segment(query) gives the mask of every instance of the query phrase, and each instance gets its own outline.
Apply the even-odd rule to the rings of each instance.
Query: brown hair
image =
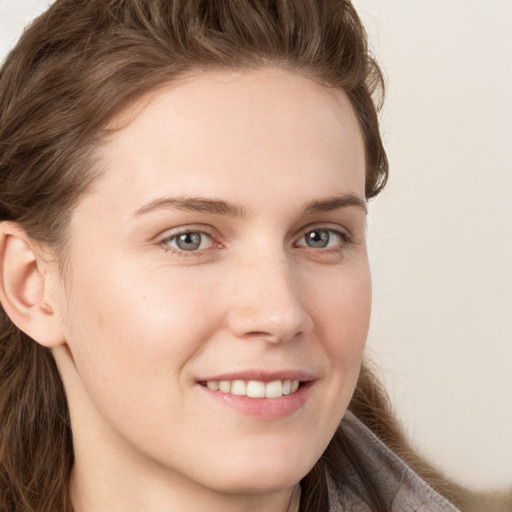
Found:
[[[383,90],[382,74],[368,50],[366,35],[353,6],[345,0],[59,0],[28,28],[4,64],[0,81],[0,221],[8,220],[19,223],[31,236],[56,246],[64,245],[69,212],[96,176],[93,163],[94,149],[104,140],[109,122],[139,96],[196,68],[224,67],[243,68],[270,65],[290,69],[346,93],[356,113],[366,146],[366,197],[375,197],[387,182],[388,166],[380,135],[377,115]],[[5,512],[70,512],[68,485],[73,459],[71,429],[64,389],[51,353],[18,330],[0,307],[0,511]],[[371,373],[364,366],[350,409],[426,477],[435,482],[444,482],[409,449],[398,424],[394,419],[384,394]],[[359,465],[357,447],[350,447],[340,428],[320,461],[302,483],[301,511],[327,511],[326,469],[335,473],[340,451],[350,452],[353,464],[359,468],[367,490],[364,497],[372,510],[391,510],[373,480],[370,469]],[[449,495],[452,486],[440,489]]]

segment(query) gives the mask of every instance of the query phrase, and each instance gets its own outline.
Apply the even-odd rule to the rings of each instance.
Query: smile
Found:
[[[270,382],[266,382],[254,380],[245,381],[245,380],[223,380],[219,381],[211,381],[201,382],[202,385],[207,387],[211,390],[238,396],[246,396],[250,398],[277,398],[295,393],[298,389],[300,384],[299,380],[275,380]]]

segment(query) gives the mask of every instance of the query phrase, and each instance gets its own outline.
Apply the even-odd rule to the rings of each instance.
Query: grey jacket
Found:
[[[373,433],[352,414],[348,411],[342,419],[345,431],[359,446],[364,447],[364,450],[383,489],[392,503],[392,512],[459,512],[458,509],[441,496],[424,481],[395,454],[380,441]],[[344,490],[340,493],[334,487],[331,480],[329,484],[330,512],[380,512],[371,510],[350,490]],[[362,484],[356,474],[351,474],[351,483],[357,488],[361,488]]]

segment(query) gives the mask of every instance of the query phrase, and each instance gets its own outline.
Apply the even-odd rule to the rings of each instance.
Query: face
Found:
[[[364,148],[356,118],[346,97],[297,74],[274,68],[246,72],[210,71],[153,93],[144,100],[133,119],[103,146],[99,158],[105,171],[74,211],[70,227],[69,270],[60,308],[68,361],[59,356],[70,405],[76,442],[89,437],[88,447],[105,445],[127,467],[164,471],[170,478],[225,492],[270,492],[296,483],[313,466],[329,442],[347,406],[358,377],[369,320],[371,293],[365,241]]]

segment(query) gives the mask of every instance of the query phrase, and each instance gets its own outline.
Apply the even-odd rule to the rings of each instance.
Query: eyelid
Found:
[[[192,232],[197,232],[206,234],[213,237],[217,237],[218,235],[215,229],[208,225],[204,224],[187,224],[167,229],[159,233],[154,239],[161,240],[165,240],[177,236],[181,234]]]
[[[338,224],[317,224],[310,225],[301,230],[300,235],[296,240],[293,245],[295,249],[299,250],[299,254],[323,263],[337,263],[341,261],[344,256],[346,251],[349,251],[354,244],[354,241],[349,230]],[[315,247],[308,244],[305,239],[306,235],[314,231],[325,231],[329,232],[329,238],[326,247]],[[333,234],[336,239],[332,240]]]
[[[352,241],[352,236],[350,231],[346,228],[337,224],[333,224],[329,223],[325,224],[319,223],[309,225],[303,228],[298,232],[298,237],[297,235],[295,244],[307,234],[312,231],[319,230],[323,230],[328,231],[339,234],[344,240],[348,242]]]
[[[211,247],[204,249],[199,249],[192,251],[186,251],[172,246],[167,242],[184,234],[191,233],[198,233],[207,236],[212,240],[212,244],[218,248],[222,247],[218,241],[219,235],[214,229],[207,225],[201,224],[197,224],[195,225],[187,225],[181,226],[167,230],[160,234],[156,239],[159,245],[166,251],[182,256],[198,256],[215,247]]]

